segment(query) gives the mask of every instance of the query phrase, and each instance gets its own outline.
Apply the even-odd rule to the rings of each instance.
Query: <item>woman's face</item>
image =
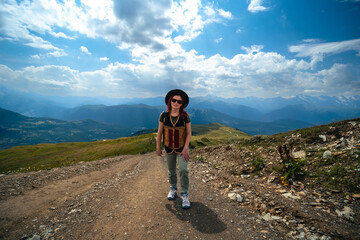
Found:
[[[181,107],[183,103],[182,101],[183,101],[181,96],[177,95],[175,95],[172,97],[171,104],[172,109],[180,109],[180,107]]]

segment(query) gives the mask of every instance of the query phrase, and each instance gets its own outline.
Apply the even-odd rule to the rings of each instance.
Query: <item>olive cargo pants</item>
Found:
[[[178,160],[180,178],[181,186],[181,194],[186,193],[188,193],[189,182],[188,169],[188,162],[184,160],[182,156],[179,156],[181,155],[177,153],[167,154],[166,152],[166,156],[168,168],[168,172],[169,180],[171,187],[177,189],[177,180],[176,163]]]

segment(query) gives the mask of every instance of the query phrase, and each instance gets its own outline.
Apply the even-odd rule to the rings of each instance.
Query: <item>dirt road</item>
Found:
[[[123,156],[87,163],[81,163],[74,166],[33,173],[24,173],[13,175],[4,175],[0,177],[1,190],[0,207],[0,239],[7,239],[182,239],[279,239],[286,238],[286,234],[273,228],[269,223],[260,220],[258,214],[245,208],[238,208],[236,203],[214,191],[194,175],[191,169],[193,163],[189,163],[190,173],[190,199],[193,206],[186,211],[180,208],[181,200],[170,201],[166,199],[169,188],[165,159],[151,153],[146,155]]]

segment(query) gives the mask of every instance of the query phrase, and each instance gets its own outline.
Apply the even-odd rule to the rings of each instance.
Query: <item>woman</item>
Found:
[[[191,138],[191,128],[190,117],[184,110],[189,102],[189,97],[185,92],[179,89],[174,89],[167,93],[165,100],[167,107],[167,111],[162,112],[159,119],[159,124],[157,138],[157,154],[162,157],[161,143],[161,139],[163,139],[163,143],[165,147],[168,167],[168,171],[170,186],[170,191],[168,195],[168,200],[174,200],[177,195],[177,182],[176,161],[178,161],[181,184],[182,208],[190,208],[190,203],[188,195],[189,180],[188,173],[188,165],[189,157],[188,150]]]

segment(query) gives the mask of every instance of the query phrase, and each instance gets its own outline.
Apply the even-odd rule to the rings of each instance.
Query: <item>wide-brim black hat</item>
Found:
[[[167,104],[169,100],[172,96],[178,95],[182,97],[183,103],[183,105],[181,105],[185,108],[188,104],[189,102],[189,98],[187,94],[182,90],[178,89],[174,89],[174,90],[169,91],[166,96],[165,99],[165,104]]]

